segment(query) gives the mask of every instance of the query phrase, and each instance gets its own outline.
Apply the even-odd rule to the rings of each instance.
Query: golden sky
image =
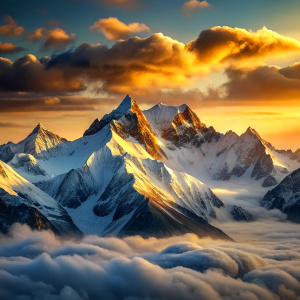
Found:
[[[42,123],[50,130],[70,140],[79,138],[96,117],[100,118],[118,105],[127,94],[135,98],[142,108],[148,108],[160,102],[170,105],[188,104],[205,124],[223,133],[231,129],[240,135],[250,126],[257,130],[262,137],[280,149],[298,149],[300,145],[300,127],[298,122],[300,113],[300,41],[297,29],[297,11],[294,3],[290,8],[291,21],[287,9],[278,0],[272,2],[273,15],[269,13],[267,3],[259,5],[266,15],[259,15],[255,9],[256,1],[251,5],[240,4],[238,17],[220,1],[206,1],[205,5],[200,1],[175,1],[168,14],[165,9],[167,1],[156,8],[141,1],[107,1],[85,4],[79,1],[76,5],[88,11],[91,19],[83,17],[80,25],[72,19],[64,21],[59,8],[66,7],[66,3],[43,7],[45,17],[32,13],[32,22],[25,20],[21,12],[8,4],[1,4],[6,14],[0,27],[0,143],[17,142],[26,137],[38,123]],[[247,13],[256,18],[257,22],[243,17]],[[95,7],[103,8],[100,13],[95,12]],[[280,27],[273,21],[282,19]],[[154,17],[160,13],[165,19]],[[287,25],[289,21],[292,26],[289,31]],[[197,15],[203,18],[197,22]]]

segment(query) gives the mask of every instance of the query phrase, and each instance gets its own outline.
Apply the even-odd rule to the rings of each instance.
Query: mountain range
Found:
[[[96,234],[102,236],[123,236],[134,235],[163,237],[191,232],[201,236],[230,239],[223,231],[211,225],[212,221],[224,222],[229,221],[253,221],[258,217],[241,201],[228,201],[217,193],[219,187],[227,186],[229,194],[233,186],[243,189],[247,187],[261,191],[259,205],[267,209],[280,209],[292,221],[299,222],[300,194],[300,151],[278,150],[265,140],[253,129],[249,127],[246,132],[239,136],[232,131],[223,134],[218,132],[212,127],[206,127],[188,105],[170,106],[161,103],[145,111],[140,110],[138,103],[127,95],[119,106],[100,120],[96,119],[80,138],[74,141],[68,141],[49,131],[40,124],[22,141],[16,144],[11,142],[0,146],[0,230],[6,233],[14,222],[25,223],[35,229],[49,229],[58,234]]]

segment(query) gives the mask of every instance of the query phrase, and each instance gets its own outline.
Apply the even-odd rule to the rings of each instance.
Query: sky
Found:
[[[10,141],[17,142],[26,137],[39,122],[55,133],[70,140],[80,138],[95,118],[100,118],[118,105],[128,93],[135,99],[143,110],[161,102],[171,105],[188,104],[198,115],[201,121],[223,133],[231,129],[241,135],[249,125],[257,130],[261,136],[278,148],[297,150],[300,146],[300,30],[300,2],[292,0],[255,0],[251,1],[229,0],[151,0],[67,0],[63,1],[12,0],[0,2],[0,144]]]

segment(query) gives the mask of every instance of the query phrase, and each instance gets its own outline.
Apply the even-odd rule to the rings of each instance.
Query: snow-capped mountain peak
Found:
[[[40,133],[38,132],[43,131],[47,130],[40,122],[34,129],[32,132],[33,133]]]
[[[24,140],[17,144],[11,146],[12,151],[15,153],[25,153],[34,155],[37,154],[41,153],[42,151],[46,151],[53,147],[54,147],[67,140],[47,130],[40,122],[34,129]]]
[[[67,140],[47,130],[40,122],[27,137],[19,143],[15,144],[11,142],[7,144],[0,146],[0,159],[4,161],[4,162],[8,162],[12,160],[15,154],[19,154],[23,153],[28,154],[35,156],[40,155],[44,152],[48,152],[52,148],[66,141]]]
[[[128,95],[127,95],[120,104],[117,108],[110,113],[103,116],[99,122],[98,117],[84,133],[83,136],[87,136],[92,135],[100,131],[101,130],[108,124],[112,121],[115,120],[117,121],[129,111],[133,111],[133,107],[138,107],[136,101]]]
[[[137,104],[135,100],[128,95],[126,95],[126,96],[120,104],[115,111],[117,111],[117,112],[125,114],[128,110],[131,110],[132,106],[136,105]]]

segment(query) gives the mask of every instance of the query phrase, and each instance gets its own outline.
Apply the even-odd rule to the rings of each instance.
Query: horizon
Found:
[[[202,122],[223,133],[229,130],[242,134],[249,125],[277,148],[297,150],[300,144],[300,48],[299,19],[300,3],[292,0],[285,1],[273,0],[244,2],[213,0],[209,1],[191,0],[160,1],[132,0],[74,0],[43,2],[34,0],[24,4],[23,0],[1,1],[0,30],[0,144],[20,141],[35,124],[41,122],[71,141],[78,138],[95,118],[100,118],[115,107],[125,93],[129,93],[136,99],[143,110],[161,102],[171,105],[187,104],[196,112]]]
[[[25,135],[18,140],[17,141],[19,135],[15,136],[16,141],[8,140],[3,143],[0,142],[0,144],[4,144],[11,142],[15,144],[25,139],[38,125],[42,125],[45,128],[53,133],[58,135],[63,138],[65,138],[69,141],[73,141],[78,139],[82,137],[84,132],[91,124],[96,118],[100,119],[106,114],[103,114],[101,118],[97,117],[93,119],[87,126],[86,128],[82,128],[81,134],[73,132],[73,137],[69,138],[59,132],[61,128],[57,128],[56,131],[51,129],[52,123],[39,121],[37,124],[32,127],[29,127],[23,130]],[[222,134],[226,134],[227,132],[232,131],[239,135],[239,136],[247,131],[248,128],[254,129],[261,137],[264,140],[268,142],[278,150],[291,150],[294,152],[300,149],[299,143],[295,146],[290,148],[286,147],[280,143],[273,143],[272,138],[268,139],[263,136],[260,131],[253,127],[249,125],[245,127],[244,131],[240,128],[239,132],[237,132],[233,129],[229,129],[225,131],[217,130],[213,124],[208,124],[202,121],[196,110],[195,111],[190,107],[197,115],[202,123],[208,127],[212,126],[216,131]],[[190,106],[188,104],[184,103],[177,105],[168,104],[161,102],[157,103],[152,106],[142,110],[142,111],[150,109],[155,106],[161,104],[168,106],[172,106],[177,107],[184,105]],[[139,101],[128,94],[119,102],[120,103],[115,105],[115,106],[112,110],[116,109],[122,102],[128,96],[136,101],[140,107]],[[111,111],[106,112],[109,114]],[[50,124],[50,126],[44,124]]]

